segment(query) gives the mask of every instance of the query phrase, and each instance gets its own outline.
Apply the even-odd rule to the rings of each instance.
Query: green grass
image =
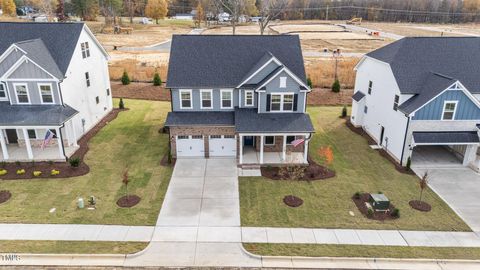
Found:
[[[13,240],[11,241],[0,241],[0,253],[31,253],[54,254],[130,254],[139,252],[147,247],[148,243],[142,242],[98,242],[76,241],[19,241]]]
[[[90,167],[90,173],[84,176],[65,179],[0,181],[0,190],[9,190],[12,194],[12,198],[6,203],[0,205],[0,223],[65,223],[98,224],[147,225],[154,225],[166,192],[172,169],[160,166],[159,162],[167,151],[168,143],[168,135],[157,133],[170,109],[170,104],[166,102],[158,102],[134,100],[125,100],[126,107],[131,110],[121,112],[117,118],[101,130],[89,143],[90,150],[85,157],[85,161]],[[125,168],[129,168],[129,193],[141,196],[141,202],[133,208],[125,209],[117,207],[116,201],[125,194],[125,189],[122,183],[122,176]],[[88,198],[91,194],[97,198],[97,210],[77,209],[76,202],[79,197]],[[49,213],[50,208],[57,208],[54,214]],[[118,99],[113,102],[118,105]]]
[[[245,249],[250,252],[258,255],[273,256],[297,256],[320,257],[358,257],[381,258],[414,258],[437,259],[480,259],[480,248],[463,248],[441,247],[421,247],[373,246],[351,245],[327,245],[305,244],[261,244],[254,243],[250,244],[243,244]]]
[[[272,181],[259,177],[245,177],[240,180],[241,214],[242,226],[304,227],[339,228],[385,229],[466,231],[470,231],[469,227],[433,192],[429,189],[424,192],[424,198],[432,207],[432,212],[424,213],[412,209],[407,203],[413,199],[418,199],[419,194],[418,177],[402,174],[396,171],[393,165],[368,146],[365,139],[349,130],[345,125],[344,120],[339,118],[341,107],[310,107],[308,111],[316,130],[315,134],[310,144],[310,154],[317,162],[322,163],[317,150],[324,145],[332,147],[334,154],[334,161],[329,167],[336,171],[337,176],[331,179],[311,182]],[[351,198],[356,191],[365,192],[383,192],[400,211],[401,216],[398,220],[381,222],[367,219],[360,214]],[[289,208],[282,202],[283,196],[291,194],[300,197],[305,201],[303,206],[296,208]],[[355,216],[350,216],[349,211],[353,212]]]

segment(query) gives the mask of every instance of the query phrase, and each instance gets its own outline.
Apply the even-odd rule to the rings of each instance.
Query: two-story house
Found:
[[[356,126],[360,126],[384,149],[404,167],[410,157],[413,165],[460,165],[469,166],[477,170],[479,166],[477,151],[479,143],[480,105],[480,38],[470,37],[413,37],[405,38],[367,54],[356,67],[357,74],[353,98],[351,122]]]
[[[308,144],[314,131],[310,118],[306,111],[307,94],[311,91],[307,85],[303,59],[298,36],[227,36],[219,35],[209,36],[177,35],[173,38],[166,86],[170,89],[172,111],[168,114],[165,126],[169,128],[172,155],[177,158],[188,157],[237,157],[239,165],[258,164],[308,163]]]
[[[42,160],[64,161],[78,148],[77,141],[108,113],[112,110],[112,102],[107,62],[108,55],[85,24],[81,23],[31,23],[1,22],[0,27],[0,142],[1,152],[0,161],[19,161]]]

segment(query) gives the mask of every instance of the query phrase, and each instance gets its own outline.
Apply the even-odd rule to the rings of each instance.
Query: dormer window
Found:
[[[445,101],[442,116],[442,120],[454,120],[454,118],[456,110],[457,101]]]
[[[84,42],[82,43],[81,44],[81,48],[82,56],[84,59],[88,57],[90,57],[89,44],[88,42]]]
[[[289,111],[293,111],[294,109],[294,94],[286,93],[277,94],[271,94],[270,103],[270,111],[277,112]],[[268,111],[268,106],[267,109]]]
[[[5,100],[7,99],[6,86],[4,83],[0,83],[0,100]]]
[[[231,90],[221,90],[221,108],[224,109],[229,109],[233,108],[233,91]]]
[[[17,99],[17,102],[20,104],[28,104],[30,103],[29,98],[27,85],[25,84],[15,84],[14,87]]]
[[[245,91],[245,106],[253,106],[254,104],[254,92],[252,91]]]
[[[41,99],[43,104],[50,104],[54,103],[53,98],[52,88],[51,84],[39,84],[40,93],[41,95]]]
[[[278,87],[282,88],[286,88],[286,85],[287,77],[280,77],[280,86]]]

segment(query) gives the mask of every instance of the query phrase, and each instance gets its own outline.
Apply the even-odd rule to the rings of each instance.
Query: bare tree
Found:
[[[231,16],[232,32],[234,36],[236,33],[236,26],[239,20],[240,16],[246,14],[244,13],[249,13],[256,12],[255,1],[251,0],[214,0],[215,4],[225,10],[229,13],[231,14]]]
[[[277,17],[282,13],[283,13],[288,6],[290,1],[288,0],[260,0],[258,5],[259,11],[259,15],[261,18],[259,22],[260,32],[261,35],[263,35],[268,25],[271,21],[273,19]]]

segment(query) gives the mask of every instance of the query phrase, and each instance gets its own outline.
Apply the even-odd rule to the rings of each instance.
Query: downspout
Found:
[[[62,132],[62,127],[63,129],[65,124],[63,123],[61,127],[59,127],[59,132],[58,136],[60,137],[60,142],[62,146],[63,155],[66,161],[68,161],[68,157],[66,156],[65,149],[63,141]]]
[[[58,89],[60,100],[62,106],[64,106],[62,91],[61,88],[62,90],[61,86],[61,82],[63,82],[63,80],[61,81],[59,81],[57,85],[58,85]]]
[[[403,159],[405,147],[407,135],[409,127],[410,119],[410,117],[406,115],[407,117],[407,124],[404,136],[404,140],[402,150],[400,162],[400,165],[403,166]]]

